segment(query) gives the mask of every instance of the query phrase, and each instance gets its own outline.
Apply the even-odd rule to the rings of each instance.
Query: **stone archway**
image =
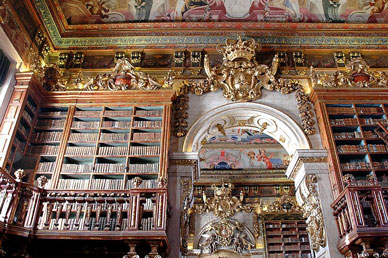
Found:
[[[308,138],[298,124],[286,114],[276,109],[266,105],[255,103],[233,103],[218,107],[205,114],[194,123],[188,132],[183,147],[184,153],[191,153],[192,158],[210,138],[218,134],[222,134],[225,129],[238,128],[257,130],[270,136],[279,142],[286,150],[293,157],[287,170],[286,174],[288,178],[294,181],[296,192],[297,202],[301,206],[308,225],[308,229],[311,245],[317,257],[341,257],[336,246],[338,241],[338,231],[330,206],[333,201],[330,188],[330,182],[328,174],[327,155],[326,150],[314,150],[312,149]],[[330,235],[326,233],[330,231]]]
[[[183,147],[183,152],[197,152],[201,146],[205,143],[208,138],[222,132],[219,131],[231,128],[241,128],[257,130],[270,136],[279,142],[286,150],[290,155],[294,154],[297,149],[310,149],[311,147],[308,139],[303,131],[295,121],[287,115],[276,109],[262,104],[254,103],[234,103],[221,106],[214,109],[205,114],[193,124],[187,134]]]

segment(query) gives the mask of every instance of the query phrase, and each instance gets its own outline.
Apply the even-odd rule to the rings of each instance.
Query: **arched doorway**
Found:
[[[334,219],[328,215],[324,218],[319,198],[323,193],[319,191],[319,184],[329,184],[327,172],[326,151],[322,150],[313,150],[307,137],[297,123],[286,114],[276,109],[262,104],[254,103],[234,103],[221,106],[214,109],[205,114],[201,117],[193,124],[188,133],[183,146],[183,151],[198,155],[203,147],[207,145],[212,139],[218,135],[226,135],[229,130],[249,130],[258,132],[258,134],[264,134],[276,140],[286,151],[292,158],[286,173],[289,179],[293,180],[295,186],[297,201],[304,216],[307,220],[306,230],[308,231],[311,244],[316,254],[321,255],[326,253],[330,257],[330,252],[336,253],[336,249],[327,247],[327,239],[325,222],[329,221],[330,228],[335,229]],[[312,166],[306,166],[312,163],[321,167],[314,171]],[[331,199],[325,196],[324,204],[331,203]],[[335,232],[331,238],[334,243],[336,240]],[[201,180],[201,175],[197,175],[196,179]],[[315,201],[313,206],[311,201]],[[318,172],[318,176],[314,174]]]

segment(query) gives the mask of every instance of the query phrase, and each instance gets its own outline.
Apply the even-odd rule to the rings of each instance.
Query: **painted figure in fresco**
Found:
[[[261,161],[265,163],[267,168],[267,169],[271,169],[273,168],[272,163],[270,159],[272,158],[273,154],[272,154],[268,157],[265,152],[265,150],[259,150],[259,152],[256,157],[257,159],[257,161]]]
[[[377,23],[377,21],[376,14],[380,14],[381,13],[385,10],[386,6],[387,0],[376,0],[373,2],[369,2],[370,5],[374,7],[371,10],[370,15],[368,19],[368,23]]]
[[[146,19],[146,12],[147,14],[146,8],[146,4],[145,0],[135,0],[135,5],[134,5],[136,9],[136,15],[135,19],[139,21],[147,20]]]

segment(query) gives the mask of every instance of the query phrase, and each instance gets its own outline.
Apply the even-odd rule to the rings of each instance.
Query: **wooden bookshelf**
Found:
[[[33,188],[35,203],[25,216],[20,228],[27,226],[33,237],[48,239],[87,239],[136,241],[140,239],[153,242],[149,244],[167,249],[167,182],[168,148],[170,133],[171,100],[174,90],[145,91],[133,90],[112,92],[108,91],[94,92],[48,92],[41,87],[32,74],[19,74],[17,78],[17,83],[0,129],[0,169],[13,176],[13,172],[21,167],[27,174],[20,186]],[[43,176],[49,181],[43,189],[37,187],[37,179]],[[27,212],[22,209],[17,212]]]
[[[274,221],[265,221],[265,225],[267,253],[267,258],[278,258],[282,257],[299,258],[313,258],[309,242],[308,234],[306,230],[306,225],[305,221],[295,220],[276,220]]]
[[[19,136],[19,128],[16,134],[12,150],[8,164],[12,168],[15,152],[19,151],[19,156],[25,156],[29,158],[34,172],[30,180],[34,181],[41,176],[45,176],[49,181],[45,187],[51,189],[79,190],[83,189],[106,190],[114,190],[131,189],[133,178],[138,177],[143,180],[140,186],[145,189],[157,187],[157,179],[162,176],[160,160],[167,155],[161,152],[162,134],[166,134],[166,128],[169,122],[164,119],[165,105],[106,105],[102,104],[92,106],[76,105],[35,107],[35,112],[30,115],[35,118],[28,119],[29,125],[26,135]],[[26,125],[22,119],[18,127]],[[22,163],[20,168],[24,168]],[[165,159],[164,164],[168,163]]]
[[[337,164],[337,168],[341,176],[349,174],[355,178],[357,185],[368,185],[367,175],[372,175],[376,177],[381,184],[388,185],[387,174],[388,176],[388,149],[383,140],[378,137],[374,130],[378,128],[377,121],[388,126],[388,122],[387,118],[388,112],[388,104],[354,102],[352,103],[337,103],[326,103],[326,109],[330,124],[331,131],[335,146],[334,150],[335,154],[334,157]]]

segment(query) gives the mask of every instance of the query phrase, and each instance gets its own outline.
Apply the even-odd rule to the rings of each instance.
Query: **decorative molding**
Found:
[[[183,147],[183,151],[188,152],[197,152],[204,143],[206,143],[208,138],[220,133],[217,128],[217,124],[221,124],[224,129],[244,127],[253,130],[261,131],[275,139],[286,149],[289,155],[294,154],[297,149],[310,149],[310,144],[304,132],[295,121],[285,114],[271,107],[262,104],[242,102],[244,103],[234,103],[221,106],[210,111],[205,114],[192,125],[185,139]],[[267,123],[264,130],[263,129],[264,123]],[[242,125],[241,121],[245,123]]]
[[[170,159],[169,162],[170,165],[188,166],[193,166],[197,165],[198,161],[197,159]]]
[[[157,90],[163,87],[171,87],[175,78],[174,73],[170,72],[168,74],[165,78],[164,84],[159,84],[156,79],[145,73],[139,71],[132,65],[128,59],[124,57],[115,59],[116,64],[111,74],[100,74],[86,82],[85,81],[81,72],[70,73],[70,77],[68,79],[64,79],[63,75],[64,71],[60,69],[56,64],[43,65],[36,52],[32,52],[30,57],[31,61],[30,69],[36,74],[37,78],[41,81],[44,88],[50,91],[81,90],[91,91],[104,90],[116,91],[121,90]]]
[[[296,201],[295,197],[291,196],[289,192],[287,190],[282,196],[277,198],[275,201],[268,203],[261,203],[260,205],[260,209],[261,213],[266,214],[284,214],[301,213],[301,208]]]
[[[311,248],[315,251],[319,251],[320,247],[326,247],[326,234],[322,209],[317,189],[317,178],[315,174],[310,174],[305,176],[305,182],[307,193],[301,192],[301,188],[299,188],[299,195],[303,203],[301,206],[303,213],[303,215],[306,219],[307,229],[310,239]]]
[[[327,161],[327,156],[321,156],[317,157],[299,157],[296,163],[293,167],[290,174],[288,176],[289,179],[294,180],[295,180],[296,175],[304,163],[322,163]]]
[[[314,84],[314,87],[337,88],[346,88],[350,87],[359,88],[370,88],[387,87],[388,81],[388,76],[385,72],[379,71],[370,71],[369,66],[365,60],[361,56],[357,56],[352,58],[345,66],[345,71],[338,70],[332,74],[324,73],[317,73],[311,66],[310,72],[310,76]]]
[[[221,249],[230,249],[237,253],[241,255],[242,254],[247,252],[254,247],[254,239],[251,237],[249,237],[249,232],[242,224],[237,221],[224,218],[218,221],[213,221],[208,224],[201,230],[201,234],[199,240],[199,245],[202,253],[212,254]]]
[[[312,48],[379,48],[384,49],[388,43],[388,38],[381,31],[387,30],[388,24],[377,24],[321,23],[317,24],[305,23],[293,23],[293,29],[299,31],[304,31],[305,35],[301,35],[290,37],[289,32],[289,23],[251,22],[238,22],[234,23],[226,22],[218,22],[215,28],[214,23],[204,22],[172,22],[109,24],[103,24],[104,28],[115,29],[119,31],[116,35],[119,35],[124,30],[133,32],[128,36],[115,36],[99,37],[88,34],[83,37],[68,37],[61,34],[47,5],[44,0],[34,0],[35,5],[45,25],[56,48],[63,48],[74,47],[86,49],[102,49],[110,46],[132,48],[138,49],[140,46],[156,48],[165,48],[168,46],[174,46],[178,48],[202,48],[218,44],[223,42],[229,37],[240,31],[250,31],[250,36],[264,45],[272,45],[275,47],[292,47],[309,46]],[[157,30],[167,32],[167,36],[156,36],[143,35],[148,32]],[[83,29],[92,33],[101,28],[93,24],[88,25],[83,25]],[[147,30],[145,33],[133,31],[140,26]],[[70,31],[78,27],[64,24],[66,30]],[[325,31],[334,31],[327,36],[323,36],[320,32]],[[193,30],[198,31],[204,31],[204,34],[197,34],[193,35]],[[225,36],[225,30],[232,30],[229,35]],[[209,30],[212,30],[212,36],[209,36]],[[279,30],[279,33],[274,34],[274,30]],[[338,31],[344,34],[338,36]],[[353,33],[358,30],[361,33]],[[182,33],[182,29],[187,31]]]

